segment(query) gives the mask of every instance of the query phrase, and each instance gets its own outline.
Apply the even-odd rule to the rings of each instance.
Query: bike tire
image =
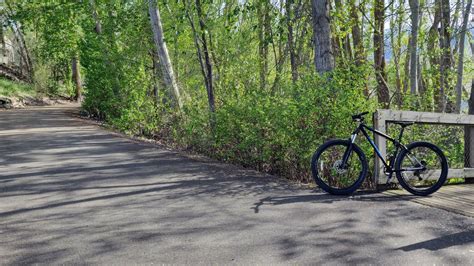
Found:
[[[447,160],[442,150],[435,145],[431,143],[427,142],[414,142],[408,145],[407,144],[407,149],[402,150],[397,157],[395,165],[396,175],[399,183],[404,189],[413,194],[419,196],[427,196],[439,190],[446,181],[448,172],[448,165]],[[428,188],[424,189],[418,189],[413,187],[407,183],[400,170],[402,167],[403,160],[410,151],[414,149],[420,147],[427,148],[432,150],[438,155],[441,160],[441,172],[439,177],[437,181],[433,185]]]
[[[361,185],[367,174],[368,170],[368,165],[366,157],[362,150],[355,144],[353,144],[353,150],[357,155],[361,164],[362,168],[358,177],[352,185],[347,188],[342,189],[338,188],[334,188],[324,182],[320,177],[318,173],[318,162],[321,155],[325,150],[331,147],[340,145],[347,147],[352,143],[348,140],[332,140],[327,142],[320,146],[312,156],[311,165],[312,175],[316,183],[320,188],[329,193],[335,195],[348,195],[354,193]]]

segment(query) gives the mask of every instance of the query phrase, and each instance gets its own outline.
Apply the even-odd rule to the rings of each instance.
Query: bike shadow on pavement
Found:
[[[254,203],[254,206],[250,208],[253,209],[255,213],[259,213],[262,206],[267,205],[273,206],[290,204],[303,203],[317,203],[330,204],[335,202],[344,201],[353,201],[376,202],[397,202],[403,200],[409,200],[414,198],[417,196],[409,195],[387,195],[379,193],[367,192],[359,192],[352,195],[344,196],[340,196],[323,193],[318,190],[314,190],[314,193],[312,194],[289,196],[271,196],[260,199],[259,201]]]

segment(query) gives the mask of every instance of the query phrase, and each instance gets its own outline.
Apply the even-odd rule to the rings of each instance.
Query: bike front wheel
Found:
[[[446,158],[441,150],[433,144],[426,142],[415,142],[408,145],[406,149],[402,150],[397,158],[395,166],[396,174],[398,180],[401,186],[412,194],[422,196],[426,196],[440,189],[447,179],[448,167]]]
[[[345,166],[342,165],[343,157],[351,142],[347,140],[333,140],[325,143],[319,147],[312,157],[311,168],[313,177],[318,186],[328,193],[336,195],[345,195],[353,193],[362,183],[367,174],[368,169],[368,165],[364,152],[356,145],[352,143],[352,150]]]

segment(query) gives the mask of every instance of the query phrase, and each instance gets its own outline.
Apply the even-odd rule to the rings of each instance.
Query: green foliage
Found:
[[[46,95],[55,95],[68,96],[73,95],[73,85],[71,79],[63,79],[61,78],[57,79],[53,78],[53,70],[51,65],[39,62],[37,62],[34,67],[33,86],[36,92]]]
[[[27,36],[27,46],[31,49],[34,62],[34,77],[33,79],[35,87],[38,92],[52,95],[59,95],[68,96],[73,94],[73,85],[71,81],[71,61],[73,57],[78,55],[78,45],[83,35],[82,28],[79,23],[84,16],[84,4],[76,3],[73,1],[61,1],[57,0],[41,1],[28,1],[24,0],[12,1],[7,0],[7,4],[11,11],[11,16],[8,22],[17,21],[21,22],[22,29]]]
[[[31,86],[27,84],[15,82],[2,78],[0,78],[0,95],[3,96],[33,96],[36,94],[34,88]]]
[[[226,104],[221,106],[216,112],[216,127],[213,132],[208,123],[209,118],[204,106],[190,106],[185,112],[186,120],[180,125],[181,129],[177,137],[182,144],[220,159],[239,163],[243,165],[278,174],[302,181],[308,181],[309,163],[310,157],[317,147],[325,141],[334,138],[346,138],[354,127],[350,115],[363,111],[373,111],[376,105],[373,101],[367,100],[363,93],[365,72],[357,69],[336,70],[330,79],[316,75],[309,75],[303,78],[295,85],[288,88],[284,94],[272,95],[264,91],[253,90],[233,98],[227,97]]]

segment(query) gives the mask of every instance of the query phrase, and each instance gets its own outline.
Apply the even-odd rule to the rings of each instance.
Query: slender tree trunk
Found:
[[[417,85],[418,91],[419,96],[423,96],[426,90],[425,82],[424,81],[423,77],[422,68],[421,57],[419,52],[417,52],[417,75],[418,87]],[[424,19],[423,10],[425,9],[424,5],[425,1],[423,1],[419,3],[419,10],[418,17],[419,15],[418,24],[418,33],[423,26],[423,17]],[[424,46],[424,42],[417,41],[417,47],[420,51],[424,49],[423,44]]]
[[[436,44],[438,43],[439,36],[439,32],[438,30],[441,18],[441,8],[439,0],[435,0],[435,10],[433,19],[433,23],[430,28],[428,32],[427,51],[430,64],[431,72],[437,72],[439,73],[438,69],[440,68],[439,55]],[[442,108],[440,103],[442,102],[442,98],[441,85],[439,81],[439,76],[435,75],[431,80],[432,82],[431,86],[434,88],[433,99],[435,106],[435,110],[439,112]]]
[[[354,48],[356,52],[356,64],[360,65],[367,62],[367,52],[364,47],[364,29],[367,24],[366,17],[366,7],[367,3],[364,1],[359,2],[358,6],[356,8],[355,1],[357,0],[353,0],[351,15],[354,21],[353,22],[356,27],[353,30],[353,34]],[[370,97],[369,86],[369,76],[367,76],[364,88],[364,95],[368,98]],[[361,14],[360,20],[358,14]]]
[[[202,6],[200,0],[195,0],[196,9],[199,21],[200,28],[201,34],[202,50],[203,50],[206,69],[206,73],[208,81],[208,86],[207,90],[209,106],[211,113],[215,113],[215,101],[214,97],[213,76],[213,69],[212,64],[210,58],[208,46],[206,38],[206,33],[207,29],[203,19]],[[211,124],[215,123],[211,118]]]
[[[399,5],[398,10],[392,4],[391,12],[394,13],[398,11],[398,16],[391,16],[390,21],[390,29],[391,33],[390,36],[390,40],[392,47],[393,61],[395,69],[395,75],[396,95],[395,99],[397,104],[400,108],[403,103],[402,92],[402,83],[400,74],[400,70],[401,46],[401,31],[403,19],[402,15],[399,11],[402,6],[401,1],[399,1]]]
[[[472,0],[468,0],[466,7],[464,10],[462,29],[460,34],[459,47],[459,55],[457,69],[456,95],[456,112],[459,113],[461,112],[462,90],[463,68],[464,64],[463,59],[464,61],[464,51],[465,39],[468,21],[469,20],[469,16],[472,4]]]
[[[350,25],[351,18],[345,18],[343,17],[339,23],[338,22],[339,27],[334,26],[336,29],[339,28],[339,30],[341,37],[336,39],[342,48],[342,58],[345,63],[349,63],[352,62],[352,50],[350,36],[348,32],[347,31],[346,25]],[[342,1],[343,0],[335,0],[334,3],[335,1],[336,12],[340,12],[342,13],[347,8]]]
[[[411,13],[411,37],[410,39],[411,41],[409,49],[410,51],[410,92],[412,95],[416,95],[418,91],[418,77],[417,70],[418,62],[417,64],[418,57],[417,53],[418,37],[419,15],[419,0],[409,0],[409,2]]]
[[[451,111],[448,105],[446,93],[450,90],[450,77],[449,72],[452,66],[451,61],[450,31],[449,27],[450,17],[450,5],[449,0],[441,0],[441,25],[440,44],[441,48],[440,73],[441,77],[440,82],[440,94],[441,96],[439,104],[438,102],[439,108],[440,112]]]
[[[424,87],[426,87],[423,79],[422,66],[419,55],[418,54],[417,66],[417,70],[418,88],[418,93],[421,97],[422,96],[425,94],[426,88]]]
[[[375,26],[373,38],[374,46],[374,59],[376,75],[376,79],[378,84],[377,92],[379,103],[381,103],[384,108],[388,108],[390,104],[390,99],[389,90],[387,86],[387,76],[385,72],[384,42],[384,22],[385,18],[384,13],[384,0],[375,0],[374,5],[374,22]]]
[[[405,53],[405,59],[403,73],[404,73],[403,84],[403,93],[406,94],[407,94],[409,85],[409,73],[410,67],[409,69],[410,63],[410,52],[407,50]],[[410,38],[412,37],[409,37],[408,43],[412,42],[411,41]]]
[[[79,60],[77,56],[74,56],[72,60],[72,78],[75,85],[75,97],[76,101],[81,102],[82,98],[82,88],[80,70],[80,65]]]
[[[193,34],[193,39],[196,49],[197,57],[200,65],[202,76],[203,74],[204,81],[206,88],[207,92],[211,86],[210,86],[203,57],[203,53],[200,45],[200,41],[196,27],[193,19],[190,14],[188,7],[187,1],[183,1],[185,12],[191,27]]]
[[[276,69],[275,78],[272,85],[271,90],[271,91],[273,95],[276,91],[277,86],[279,83],[281,79],[281,73],[285,64],[286,56],[287,58],[288,44],[287,47],[280,52],[280,56],[277,58],[275,58],[276,62],[276,66],[275,67]]]
[[[308,16],[300,15],[306,10],[310,9],[311,2],[302,2],[302,0],[299,0],[298,4],[295,10],[295,21],[299,22],[299,26],[296,32],[295,42],[296,50],[296,65],[299,66],[303,64],[310,68],[313,64],[313,60],[308,57],[309,52],[304,54],[303,49],[306,43],[305,37],[308,31],[308,27],[312,28],[311,23],[307,23]]]
[[[314,59],[316,70],[319,74],[323,74],[329,72],[333,70],[335,65],[333,52],[331,44],[331,31],[330,27],[329,6],[329,0],[312,0],[313,33],[314,47],[315,54]]]
[[[450,28],[453,29],[459,29],[459,18],[461,11],[461,6],[464,7],[464,0],[456,0],[456,3],[455,10],[454,10]],[[453,35],[451,40],[452,42],[452,39],[455,39],[455,43],[452,55],[452,60],[454,63],[454,56],[457,52],[457,50],[459,47],[459,35],[455,35],[457,34]]]
[[[4,29],[3,24],[5,22],[1,21],[0,22],[0,39],[2,52],[0,53],[5,57],[7,55],[5,39]]]
[[[332,0],[328,0],[328,6],[329,14],[328,18],[330,19],[329,23],[330,29],[329,27],[329,31],[331,34],[331,42],[333,55],[334,63],[335,67],[337,64],[337,60],[338,58],[340,63],[341,61],[345,63],[344,57],[343,42],[340,36],[338,31],[338,27],[339,23],[335,23],[336,21],[337,20],[332,20],[330,15],[332,11],[333,7],[331,1]],[[336,10],[333,12],[339,12],[337,8],[335,6]],[[336,0],[333,1],[336,2]]]
[[[22,59],[24,64],[25,64],[28,81],[32,82],[33,80],[33,67],[31,57],[23,35],[23,33],[19,26],[16,22],[12,22],[11,28],[14,34],[16,40],[19,46],[20,54],[21,59]]]
[[[89,1],[91,8],[92,6],[92,12],[93,18],[95,22],[95,30],[97,34],[101,35],[102,33],[102,24],[101,24],[99,16],[97,11],[96,6],[95,0],[91,0]]]
[[[28,47],[27,47],[22,30],[22,29],[17,21],[12,20],[10,24],[10,28],[12,29],[13,33],[14,36],[19,46],[21,61],[20,59],[20,64],[21,64],[22,59],[26,67],[28,81],[31,82],[33,81],[34,71],[32,62]],[[9,2],[6,2],[6,8],[3,8],[3,11],[8,15],[6,16],[12,17],[13,15],[12,8]],[[21,67],[21,71],[23,71]]]
[[[267,0],[259,1],[258,4],[257,17],[258,15],[258,34],[259,44],[258,49],[259,59],[260,83],[260,87],[263,91],[265,89],[267,84],[268,66],[268,50],[270,35],[270,4]]]
[[[282,70],[285,65],[285,63],[289,48],[289,44],[287,40],[285,43],[285,34],[278,34],[279,38],[276,38],[272,29],[270,26],[270,19],[269,21],[268,26],[269,34],[272,40],[278,39],[277,48],[274,40],[272,43],[272,46],[274,55],[275,67],[275,77],[273,83],[271,87],[271,93],[274,94],[278,85],[280,84]],[[281,4],[279,12],[281,13],[285,12],[282,10],[286,7]]]
[[[152,61],[153,84],[153,95],[156,103],[160,102],[159,101],[159,92],[160,84],[161,86],[159,77],[163,72],[160,66],[158,57],[156,53],[153,48],[153,51],[150,52]],[[168,99],[172,97],[172,95],[167,95],[167,97],[163,97],[163,102],[167,103],[166,102],[166,99]],[[169,93],[169,90],[166,90],[167,93]]]
[[[288,46],[290,57],[290,64],[291,68],[292,82],[295,83],[298,79],[298,71],[294,43],[294,37],[293,24],[294,22],[292,16],[292,10],[294,2],[294,0],[286,0],[285,8],[286,12],[286,18],[288,34]]]
[[[218,49],[216,48],[218,44],[216,43],[218,39],[218,37],[215,43],[214,41],[212,31],[207,31],[208,34],[207,34],[209,42],[209,51],[213,68],[215,68],[215,72],[214,76],[216,76],[215,78],[213,77],[214,78],[216,83],[218,84],[219,81],[221,76],[222,71],[221,70],[221,66],[218,59],[218,56],[215,51]],[[213,86],[216,87],[216,86],[217,85]]]
[[[164,36],[163,31],[160,14],[158,7],[156,4],[155,0],[148,0],[150,20],[155,44],[157,53],[163,74],[164,81],[167,87],[171,92],[174,98],[174,103],[177,104],[180,109],[182,108],[182,103],[179,89],[176,80],[166,44],[164,40]]]
[[[365,54],[363,42],[362,35],[361,25],[355,0],[351,0],[350,3],[350,14],[352,22],[352,27],[351,29],[353,42],[354,52],[354,56],[356,64],[359,65],[365,62]]]

